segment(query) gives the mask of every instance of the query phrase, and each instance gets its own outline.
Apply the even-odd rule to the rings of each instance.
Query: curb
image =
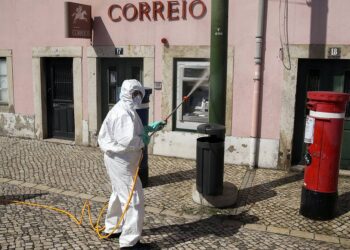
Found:
[[[339,237],[320,234],[303,231],[295,230],[291,230],[287,228],[282,228],[271,226],[267,226],[259,224],[245,224],[244,227],[245,229],[263,232],[267,232],[284,235],[287,235],[299,238],[308,239],[325,242],[339,244],[345,247],[350,247],[350,239]]]

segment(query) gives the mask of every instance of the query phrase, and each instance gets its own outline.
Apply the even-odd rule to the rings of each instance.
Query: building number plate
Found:
[[[328,58],[340,58],[341,56],[341,48],[337,47],[331,47],[330,49],[329,47],[328,54]]]
[[[115,55],[123,55],[123,48],[115,48]]]

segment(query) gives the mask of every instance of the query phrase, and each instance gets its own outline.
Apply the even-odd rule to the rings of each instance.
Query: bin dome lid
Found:
[[[212,123],[202,124],[197,127],[197,131],[200,133],[202,133],[210,135],[215,135],[219,136],[225,134],[225,126],[220,124]]]
[[[308,91],[307,94],[308,99],[317,101],[332,102],[346,102],[350,100],[350,94],[338,92],[324,91]]]

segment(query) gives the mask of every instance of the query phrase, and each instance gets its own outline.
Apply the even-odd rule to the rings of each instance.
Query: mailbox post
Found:
[[[350,98],[350,94],[332,92],[318,91],[312,91],[307,93],[308,100],[307,106],[310,111],[306,121],[305,137],[304,140],[307,145],[307,152],[305,156],[307,164],[304,175],[304,183],[302,189],[300,214],[311,219],[326,220],[334,218],[336,209],[337,197],[338,197],[337,190],[342,137],[346,105]]]

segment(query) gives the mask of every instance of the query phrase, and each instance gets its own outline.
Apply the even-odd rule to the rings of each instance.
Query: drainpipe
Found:
[[[249,166],[252,169],[256,167],[257,163],[257,157],[256,152],[257,154],[258,137],[259,115],[260,91],[262,80],[261,71],[262,59],[262,55],[264,36],[265,9],[266,0],[259,0],[258,17],[258,21],[256,39],[256,53],[254,58],[255,62],[254,82],[253,97],[252,116],[250,137],[251,137],[250,153]]]
[[[227,36],[228,28],[228,0],[211,0],[211,34],[210,57],[210,80],[209,91],[210,95],[209,100],[209,122],[225,125],[226,99],[226,90],[227,68],[227,57],[228,35]]]

